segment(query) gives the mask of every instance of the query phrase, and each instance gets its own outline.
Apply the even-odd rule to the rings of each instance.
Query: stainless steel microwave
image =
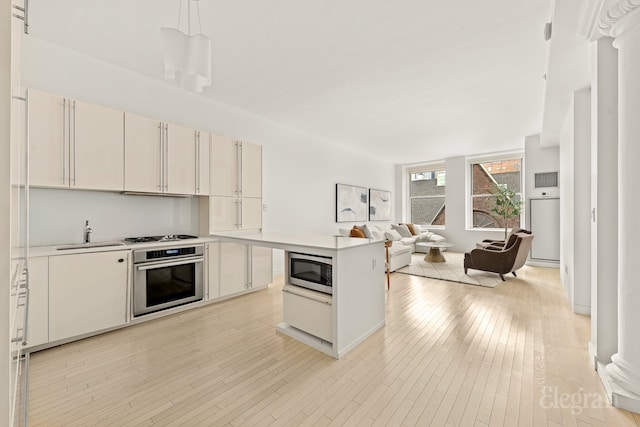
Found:
[[[329,294],[332,294],[332,258],[323,256],[289,252],[288,255],[288,278],[289,284]]]

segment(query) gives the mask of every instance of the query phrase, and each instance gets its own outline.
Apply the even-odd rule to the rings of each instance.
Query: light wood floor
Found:
[[[517,278],[509,277],[506,283],[490,289],[399,274],[392,275],[392,288],[387,294],[386,326],[339,361],[275,332],[274,327],[281,319],[281,281],[264,291],[33,354],[30,362],[30,426],[260,425],[527,426],[531,425],[568,426],[640,426],[640,416],[609,407],[597,376],[588,363],[589,318],[571,313],[563,295],[557,269],[524,267]]]

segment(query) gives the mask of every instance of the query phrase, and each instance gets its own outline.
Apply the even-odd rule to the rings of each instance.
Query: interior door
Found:
[[[160,121],[132,114],[125,113],[124,134],[125,165],[124,174],[124,185],[125,191],[162,193],[162,157],[163,143],[161,137],[161,128],[162,124]]]

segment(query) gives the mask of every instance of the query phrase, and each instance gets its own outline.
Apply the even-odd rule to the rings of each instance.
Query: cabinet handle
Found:
[[[62,145],[63,152],[62,163],[62,180],[63,185],[66,185],[66,138],[67,140],[66,132],[67,126],[66,113],[67,107],[66,102],[66,98],[63,98],[63,114],[62,119],[63,123],[62,130],[63,134]]]
[[[158,165],[159,169],[159,183],[158,190],[162,192],[163,178],[163,145],[164,129],[163,124],[161,121],[159,124],[160,131],[159,146],[159,161]]]
[[[243,163],[243,145],[241,141],[239,144],[239,164],[237,174],[238,174],[239,188],[239,194],[242,195],[243,189],[242,171]]]
[[[164,170],[165,176],[165,191],[169,192],[168,191],[169,171],[169,137],[168,124],[165,124],[165,172]]]
[[[76,101],[74,100],[72,101],[73,119],[73,185],[75,188],[76,184]]]
[[[25,307],[24,312],[24,316],[23,320],[24,328],[17,328],[16,333],[22,330],[22,334],[11,338],[11,342],[21,342],[22,346],[27,345],[28,341],[28,325],[29,303],[29,289],[26,289],[18,294],[18,301],[20,298],[24,298],[24,303],[20,304],[19,302],[17,305],[19,307]]]
[[[239,201],[239,228],[242,228],[243,226],[243,220],[242,222],[243,214],[243,202],[241,198]]]
[[[282,292],[288,293],[293,295],[311,300],[315,302],[323,303],[327,305],[331,305],[333,304],[329,301],[317,299],[306,295],[303,295],[299,293],[293,292],[287,289],[283,289]]]
[[[200,169],[199,171],[200,165],[200,131],[197,131],[196,134],[195,148],[196,150],[195,172],[196,184],[196,194],[200,194]]]

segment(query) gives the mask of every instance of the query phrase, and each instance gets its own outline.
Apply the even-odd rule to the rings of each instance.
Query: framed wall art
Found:
[[[336,222],[346,222],[367,221],[368,206],[368,193],[367,188],[342,184],[336,184]]]
[[[369,221],[391,221],[391,192],[377,189],[369,189]]]

